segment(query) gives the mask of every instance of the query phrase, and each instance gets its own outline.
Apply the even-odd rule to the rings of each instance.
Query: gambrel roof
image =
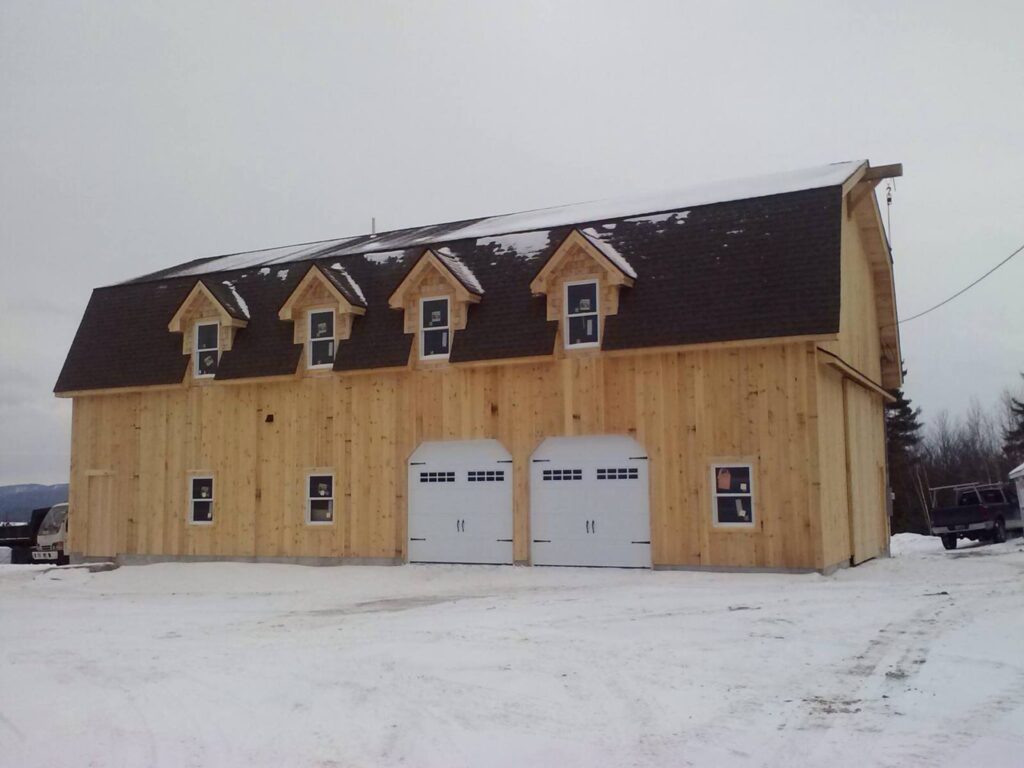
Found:
[[[607,318],[602,348],[614,350],[839,332],[841,215],[844,184],[867,164],[855,161],[789,174],[622,202],[598,202],[203,259],[94,291],[55,389],[63,392],[181,382],[187,366],[179,337],[166,331],[169,319],[200,278],[229,302],[243,296],[249,326],[238,332],[231,350],[224,353],[215,378],[232,379],[294,374],[302,348],[294,343],[291,322],[279,320],[277,312],[314,262],[352,303],[367,308],[354,322],[350,338],[338,344],[335,371],[398,367],[408,364],[413,337],[404,332],[402,313],[388,307],[388,298],[427,249],[442,256],[455,276],[482,299],[469,307],[466,328],[455,335],[451,363],[552,355],[557,323],[546,320],[544,296],[531,296],[530,283],[565,238],[576,229],[635,282],[621,294],[618,315]]]

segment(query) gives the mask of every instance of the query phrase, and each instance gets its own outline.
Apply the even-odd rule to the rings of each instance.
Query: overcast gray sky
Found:
[[[898,304],[906,317],[953,293],[1024,242],[1024,6],[1018,2],[514,2],[63,2],[5,0],[0,12],[0,483],[65,481],[71,405],[50,393],[92,288],[201,256],[366,232],[372,215],[384,229],[637,193],[856,158],[905,163],[892,211]],[[901,329],[909,395],[930,417],[942,409],[961,413],[972,397],[992,402],[1024,366],[1024,255],[958,301]]]

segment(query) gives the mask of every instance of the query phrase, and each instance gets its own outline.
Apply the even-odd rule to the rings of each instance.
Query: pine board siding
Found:
[[[654,565],[814,568],[825,566],[820,541],[808,533],[817,527],[815,489],[803,469],[811,464],[807,391],[815,374],[809,342],[716,350],[566,358],[548,362],[478,368],[457,367],[341,376],[306,377],[287,382],[194,386],[187,389],[75,398],[72,492],[77,513],[72,524],[70,549],[89,555],[111,555],[368,558],[399,559],[405,557],[406,459],[421,441],[496,437],[511,451],[514,461],[514,553],[517,561],[529,560],[529,457],[546,436],[614,433],[635,435],[649,455]],[[710,464],[723,459],[750,461],[756,469],[758,529],[751,531],[717,529],[712,525]],[[306,475],[312,469],[332,469],[336,478],[336,519],[332,526],[305,525]],[[188,524],[188,475],[205,473],[215,476],[215,522],[207,527]],[[81,493],[91,475],[109,478],[113,502],[105,505]]]

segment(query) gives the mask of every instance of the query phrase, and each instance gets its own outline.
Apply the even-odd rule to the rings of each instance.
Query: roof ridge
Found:
[[[784,172],[728,179],[653,193],[642,193],[619,198],[604,198],[488,216],[470,218],[341,237],[210,256],[178,264],[125,281],[130,284],[185,276],[233,271],[237,269],[406,250],[465,240],[521,234],[581,225],[685,210],[696,207],[799,192],[841,184],[867,161],[854,160]],[[230,260],[240,257],[255,257],[271,251],[301,251],[320,244],[326,245],[322,252],[285,254],[267,261],[232,265]],[[213,262],[226,262],[215,266]]]

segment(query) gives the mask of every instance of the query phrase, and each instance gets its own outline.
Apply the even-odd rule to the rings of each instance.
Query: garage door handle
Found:
[[[411,536],[410,541],[426,541],[426,538],[420,538],[412,537]]]
[[[596,521],[591,521],[591,532],[596,534]]]
[[[590,520],[586,521],[586,527],[587,533],[590,533]]]

